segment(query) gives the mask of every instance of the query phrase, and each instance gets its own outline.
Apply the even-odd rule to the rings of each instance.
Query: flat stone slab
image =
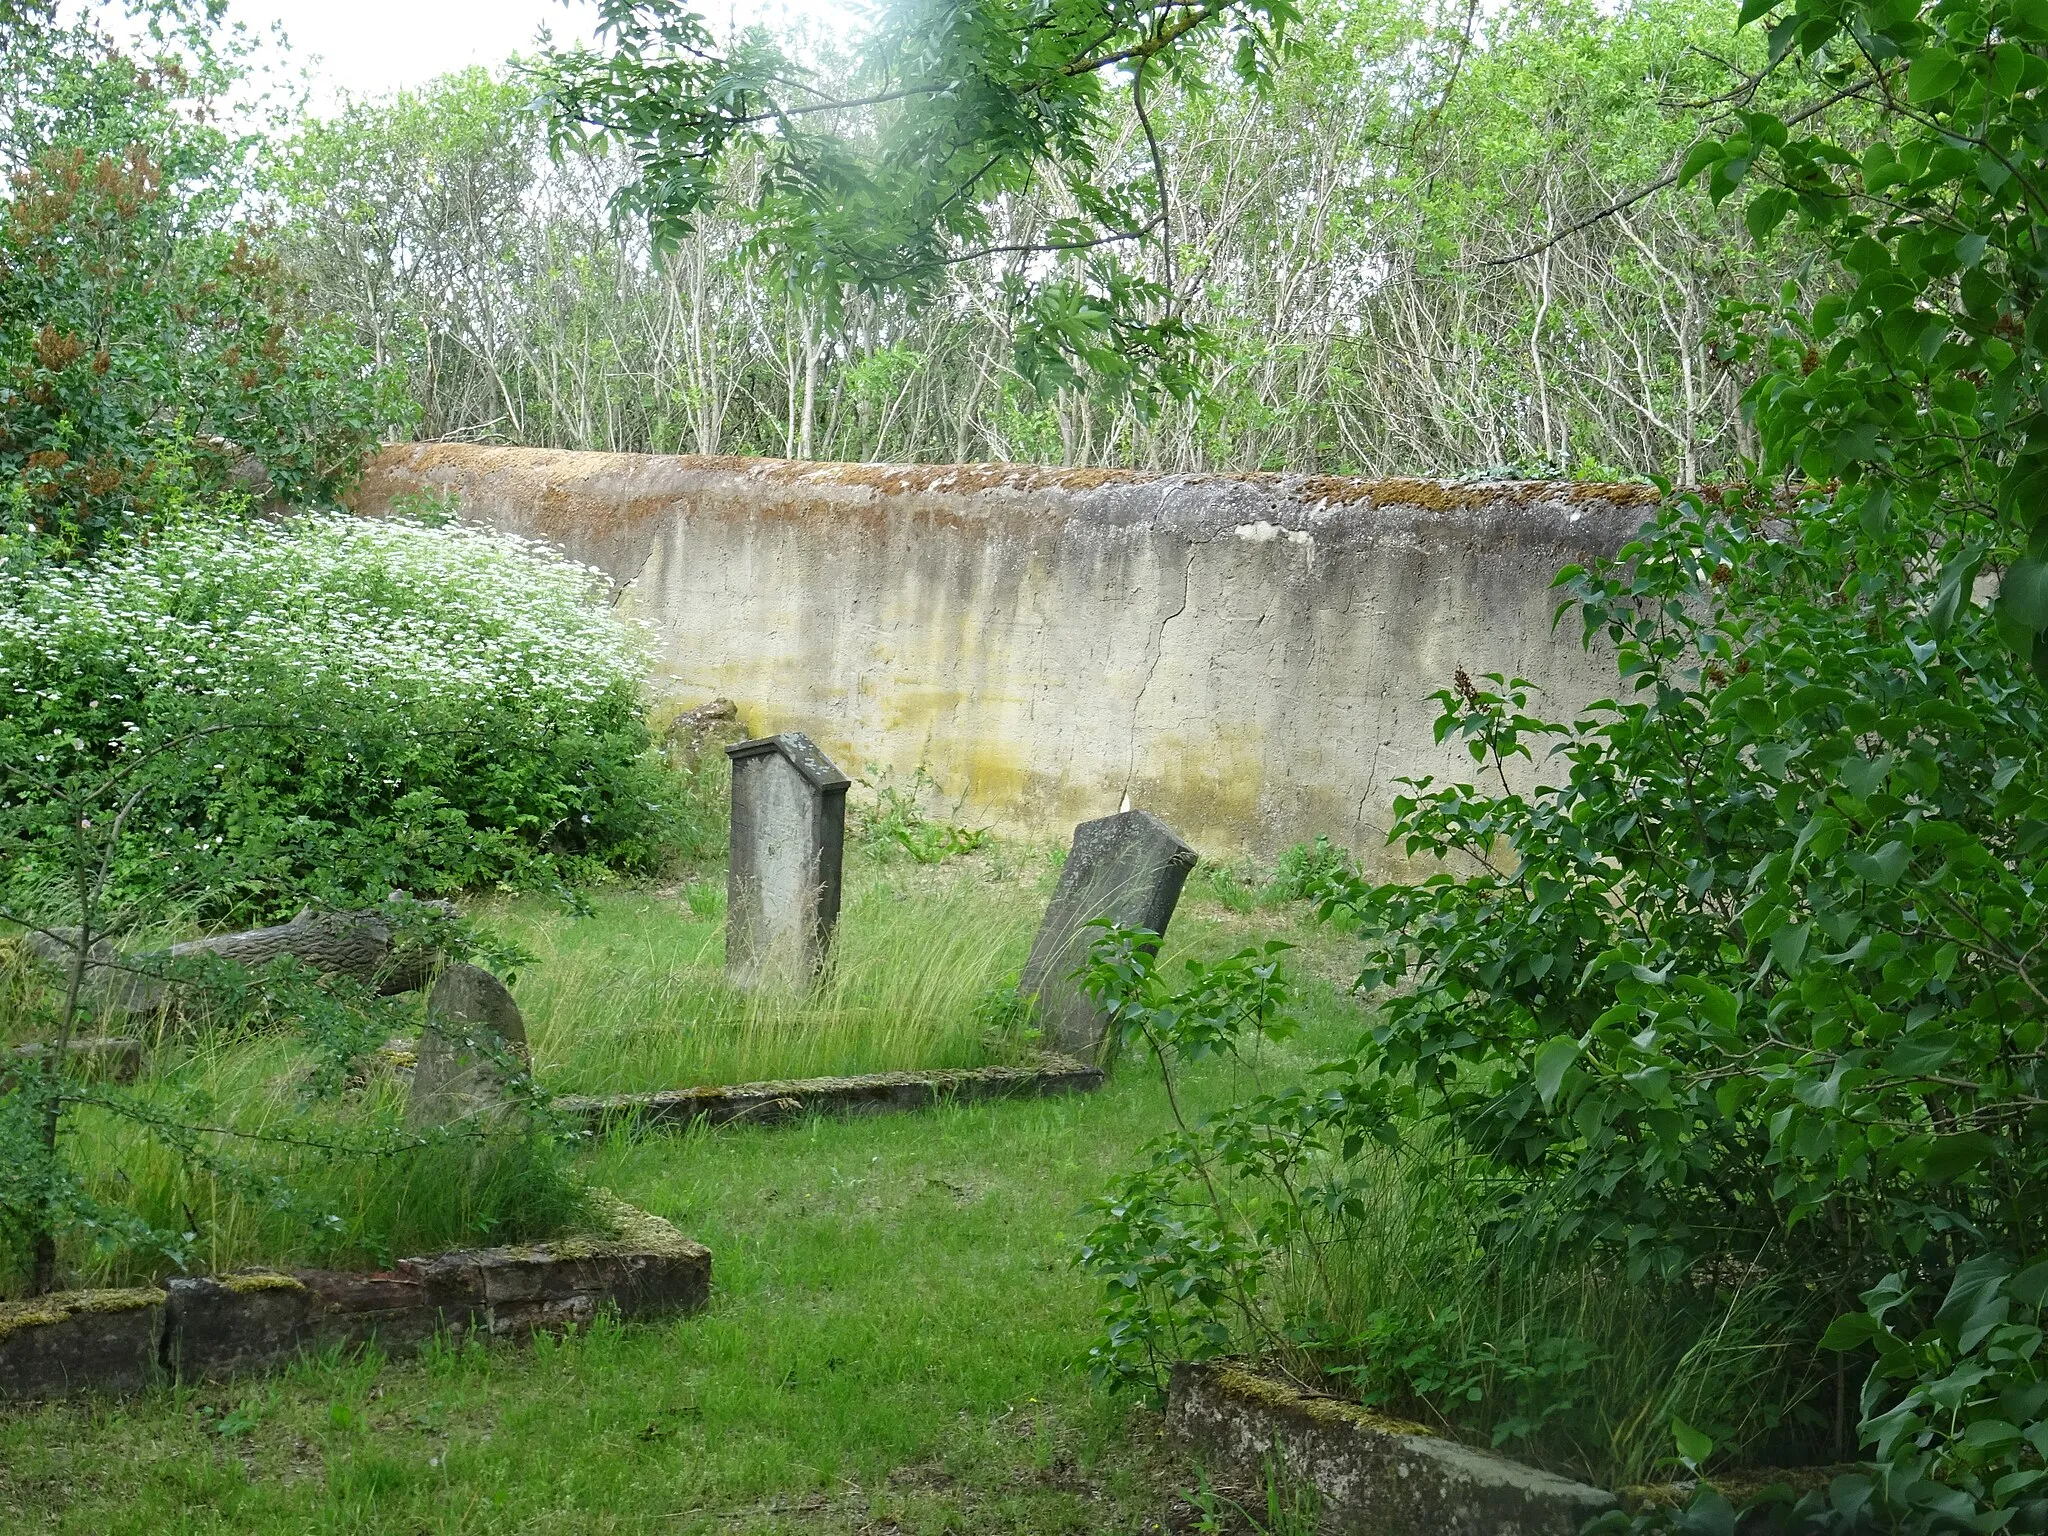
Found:
[[[559,1096],[552,1103],[558,1113],[582,1118],[596,1128],[629,1122],[675,1129],[699,1123],[711,1125],[781,1123],[813,1114],[854,1115],[922,1110],[946,1101],[964,1102],[1015,1097],[1040,1097],[1095,1090],[1105,1081],[1100,1067],[1049,1054],[1035,1067],[1008,1066],[775,1081],[599,1096]]]
[[[1575,1536],[1586,1522],[1618,1506],[1613,1493],[1514,1462],[1342,1400],[1308,1393],[1236,1364],[1183,1362],[1172,1369],[1167,1412],[1168,1432],[1215,1464],[1251,1481],[1263,1478],[1269,1460],[1318,1489],[1324,1530],[1340,1536]]]
[[[223,1276],[173,1278],[164,1289],[71,1292],[0,1305],[0,1399],[46,1397],[81,1391],[135,1392],[163,1378],[218,1379],[271,1369],[308,1353],[371,1343],[393,1357],[415,1353],[436,1335],[518,1338],[581,1327],[607,1307],[631,1321],[698,1311],[709,1299],[711,1254],[662,1220],[595,1190],[592,1198],[610,1233],[568,1236],[548,1243],[452,1252],[400,1262],[388,1273],[254,1270]]]

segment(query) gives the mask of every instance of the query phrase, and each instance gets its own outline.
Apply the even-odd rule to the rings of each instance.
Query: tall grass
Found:
[[[66,1224],[58,1242],[61,1285],[114,1285],[146,1282],[174,1272],[221,1272],[252,1265],[375,1268],[410,1254],[551,1235],[585,1219],[584,1198],[565,1145],[515,1117],[488,1134],[460,1131],[423,1139],[404,1130],[407,1079],[379,1056],[339,1098],[315,1098],[307,1092],[313,1059],[302,1041],[285,1033],[163,1029],[151,1043],[145,1074],[132,1089],[84,1087],[65,1115],[59,1155],[92,1205]],[[0,1228],[0,1296],[18,1291],[27,1281],[27,1252]],[[0,1170],[0,1180],[35,1177],[33,1169]]]
[[[582,917],[539,895],[498,896],[477,903],[477,914],[537,955],[516,981],[538,1081],[550,1093],[606,1092],[1024,1060],[1037,1046],[1015,1015],[1014,987],[1049,892],[1055,866],[1036,852],[996,848],[931,867],[858,849],[848,860],[845,904],[827,969],[811,989],[735,989],[723,975],[724,876],[715,864],[678,888],[614,885],[583,892]],[[164,1136],[91,1104],[73,1108],[66,1120],[66,1157],[96,1201],[134,1221],[73,1230],[59,1256],[68,1283],[125,1284],[175,1271],[214,1272],[255,1264],[357,1267],[451,1246],[543,1236],[579,1218],[579,1192],[567,1147],[510,1136],[493,1145],[404,1146],[405,1074],[378,1057],[339,1100],[314,1100],[304,1091],[314,1058],[294,1035],[192,1025],[189,1020],[152,1039],[139,1100],[171,1126],[216,1128]],[[1168,955],[1234,948],[1244,937],[1196,911],[1176,920]],[[37,1037],[25,995],[7,1006],[7,978],[24,979],[25,953],[0,966],[0,1041]],[[123,941],[145,947],[188,935],[188,923],[174,921]],[[1318,990],[1315,1010],[1332,1029],[1349,1007]],[[0,1293],[20,1284],[19,1264],[0,1250]],[[143,1227],[168,1235],[174,1258],[145,1239]],[[300,1143],[383,1148],[367,1156]]]
[[[540,1081],[563,1092],[641,1091],[703,1084],[925,1068],[969,1067],[1020,1057],[1032,1043],[1005,1020],[1003,1006],[1028,951],[1043,900],[1033,889],[975,878],[971,873],[876,870],[850,862],[846,897],[827,967],[814,987],[737,989],[724,978],[723,882],[704,881],[669,896],[638,889],[597,892],[589,915],[577,917],[523,899],[500,903],[488,915],[540,958],[516,985]]]
[[[1317,1319],[1316,1334],[1344,1345],[1296,1356],[1296,1368],[1337,1378],[1366,1401],[1612,1487],[1672,1476],[1675,1420],[1708,1431],[1731,1459],[1757,1464],[1797,1464],[1810,1458],[1820,1388],[1799,1349],[1798,1304],[1761,1272],[1677,1283],[1627,1279],[1617,1266],[1505,1239],[1493,1240],[1481,1224],[1482,1202],[1457,1164],[1410,1149],[1367,1148],[1348,1170],[1360,1209],[1324,1241],[1288,1254],[1278,1269],[1273,1305],[1279,1316]]]

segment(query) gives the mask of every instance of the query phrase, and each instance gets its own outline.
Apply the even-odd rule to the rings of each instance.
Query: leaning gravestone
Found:
[[[1104,1012],[1073,980],[1100,930],[1089,925],[1100,919],[1164,936],[1196,854],[1157,818],[1145,811],[1130,811],[1077,825],[1072,846],[1020,980],[1020,993],[1036,999],[1036,1017],[1044,1040],[1054,1049],[1092,1061],[1100,1052],[1109,1022]]]
[[[813,978],[823,963],[839,911],[846,793],[850,782],[804,734],[791,732],[740,743],[726,749],[732,765],[726,959],[728,974],[742,986],[773,980],[800,986]]]
[[[522,1017],[507,987],[486,969],[459,962],[443,967],[428,996],[426,1025],[419,1044],[407,1112],[407,1125],[413,1129],[452,1124],[472,1117],[495,1114],[508,1105],[508,1074],[526,1065],[528,1049]]]

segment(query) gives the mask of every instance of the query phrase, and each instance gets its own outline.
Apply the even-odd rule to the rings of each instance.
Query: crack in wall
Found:
[[[1172,612],[1163,615],[1153,630],[1149,645],[1145,679],[1133,699],[1127,745],[1127,761],[1123,784],[1121,809],[1128,809],[1138,747],[1138,723],[1144,699],[1155,677],[1164,649],[1166,627],[1184,614],[1188,604],[1193,565],[1203,541],[1190,540],[1182,567],[1182,580],[1178,602]]]

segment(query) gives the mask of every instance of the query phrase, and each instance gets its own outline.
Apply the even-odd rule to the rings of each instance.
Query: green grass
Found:
[[[539,1082],[553,1092],[603,1092],[898,1069],[973,1066],[1032,1054],[1013,1021],[998,1028],[988,1002],[1010,995],[1053,878],[1052,863],[1034,852],[992,847],[938,867],[850,858],[845,908],[828,972],[810,992],[732,989],[723,978],[721,884],[705,879],[675,887],[614,886],[591,893],[586,916],[541,897],[496,898],[480,911],[539,955],[517,982]],[[507,1139],[477,1159],[464,1144],[332,1157],[291,1140],[336,1144],[401,1141],[407,1082],[376,1055],[345,1099],[315,1102],[304,1091],[313,1055],[299,1039],[186,1024],[159,1028],[141,1086],[146,1104],[169,1125],[222,1126],[236,1134],[196,1137],[196,1159],[132,1121],[87,1105],[66,1115],[67,1157],[95,1198],[169,1237],[178,1256],[133,1231],[70,1231],[59,1246],[63,1284],[140,1284],[184,1268],[216,1272],[259,1263],[378,1267],[408,1253],[550,1235],[581,1216],[564,1150]],[[1174,930],[1171,947],[1220,951],[1248,938],[1192,911]],[[25,1249],[0,1246],[0,1296],[26,1282]],[[32,1011],[11,994],[26,973],[18,965],[0,968],[1,1018]],[[417,999],[388,1025],[392,1034],[419,1033]]]
[[[1271,1288],[1276,1313],[1327,1319],[1328,1336],[1369,1342],[1295,1361],[1305,1380],[1327,1368],[1333,1389],[1358,1394],[1478,1444],[1613,1488],[1673,1476],[1673,1419],[1708,1429],[1724,1451],[1755,1464],[1798,1465],[1814,1450],[1787,1412],[1812,1398],[1788,1310],[1760,1279],[1735,1277],[1722,1286],[1627,1280],[1611,1266],[1480,1237],[1487,1207],[1457,1165],[1407,1149],[1368,1148],[1350,1165],[1365,1212],[1313,1258],[1292,1254]]]
[[[473,1350],[408,1364],[331,1360],[255,1386],[170,1390],[131,1405],[57,1406],[0,1421],[0,1522],[49,1515],[56,1530],[605,1530],[986,1529],[1143,1529],[1190,1475],[1156,1444],[1157,1421],[1088,1389],[1074,1369],[1095,1328],[1092,1286],[1071,1267],[1086,1202],[1104,1193],[1171,1119],[1152,1064],[1131,1059],[1103,1095],[854,1122],[609,1140],[580,1152],[573,1174],[665,1216],[714,1248],[717,1296],[710,1316],[655,1327],[611,1328],[525,1353]],[[716,886],[609,887],[579,917],[537,897],[494,900],[487,914],[540,956],[518,982],[540,1079],[556,1091],[600,1091],[979,1062],[1023,1050],[1024,1041],[990,1036],[983,999],[1014,981],[1050,882],[1046,864],[998,852],[932,868],[854,860],[833,968],[811,994],[740,993],[724,984]],[[1615,1482],[1644,1478],[1667,1453],[1673,1413],[1734,1443],[1757,1438],[1778,1362],[1746,1296],[1688,1305],[1542,1261],[1505,1266],[1476,1246],[1455,1178],[1411,1160],[1370,1151],[1360,1189],[1372,1211],[1317,1259],[1274,1275],[1274,1299],[1382,1340],[1382,1359],[1361,1355],[1360,1386],[1482,1443]],[[353,1166],[273,1155],[266,1166],[331,1221],[310,1225],[98,1118],[79,1127],[98,1187],[162,1225],[191,1224],[196,1269],[264,1262],[366,1263],[468,1241],[548,1230],[567,1218],[557,1169],[423,1154]],[[1212,957],[1279,932],[1298,942],[1307,1031],[1258,1062],[1266,1090],[1345,1046],[1362,1018],[1341,995],[1347,950],[1298,906],[1257,903],[1193,885],[1167,952]],[[151,1067],[164,1100],[217,1104],[241,1130],[318,1131],[296,1088],[304,1053],[277,1037],[168,1045]],[[1185,1076],[1182,1104],[1195,1115],[1253,1086],[1213,1063]],[[161,1271],[160,1261],[71,1250],[78,1279],[109,1284]],[[403,1080],[372,1073],[348,1113],[394,1121]],[[1418,1401],[1390,1363],[1421,1340],[1443,1385]],[[1576,1390],[1570,1406],[1523,1433],[1512,1422],[1527,1403],[1554,1400],[1560,1378]],[[99,1464],[142,1467],[140,1479],[91,1472]]]
[[[283,1532],[1086,1532],[1158,1530],[1196,1474],[1161,1445],[1155,1415],[1092,1390],[1076,1367],[1093,1329],[1093,1286],[1071,1266],[1082,1209],[1169,1119],[1157,1078],[1132,1063],[1096,1096],[944,1108],[927,1114],[607,1142],[587,1155],[586,1175],[711,1245],[715,1302],[705,1316],[615,1329],[530,1349],[474,1348],[404,1364],[329,1360],[262,1382],[155,1393],[129,1402],[62,1404],[0,1416],[0,1528],[92,1533]],[[1357,1018],[1326,989],[1318,989],[1308,1033],[1276,1071],[1342,1039]],[[1243,1086],[1212,1066],[1187,1081],[1192,1106],[1218,1105]],[[1188,939],[1231,943],[1228,926],[1194,921]]]
[[[992,1030],[986,1002],[1013,988],[1044,906],[1039,879],[978,856],[941,870],[849,859],[844,903],[827,970],[813,989],[738,989],[725,981],[722,875],[666,891],[630,886],[594,892],[589,915],[575,916],[537,898],[518,898],[490,904],[481,913],[539,957],[516,984],[540,1080],[558,1092],[613,1092],[920,1068],[969,1067],[1017,1057],[1027,1042]]]
[[[174,1141],[124,1116],[88,1104],[67,1113],[65,1156],[96,1200],[134,1216],[183,1247],[180,1261],[122,1234],[71,1232],[59,1246],[65,1283],[92,1286],[146,1283],[178,1270],[217,1272],[258,1264],[377,1268],[405,1255],[463,1245],[549,1235],[586,1218],[568,1149],[516,1135],[461,1136],[421,1146],[403,1128],[407,1083],[380,1057],[374,1058],[363,1082],[342,1101],[309,1101],[301,1087],[311,1059],[301,1043],[283,1036],[179,1038],[158,1042],[142,1084],[147,1108],[174,1126],[223,1126],[237,1134],[196,1137],[197,1158],[177,1150]],[[335,1156],[321,1149],[334,1144],[376,1149],[367,1155]],[[18,1285],[26,1276],[0,1272],[0,1281]]]

